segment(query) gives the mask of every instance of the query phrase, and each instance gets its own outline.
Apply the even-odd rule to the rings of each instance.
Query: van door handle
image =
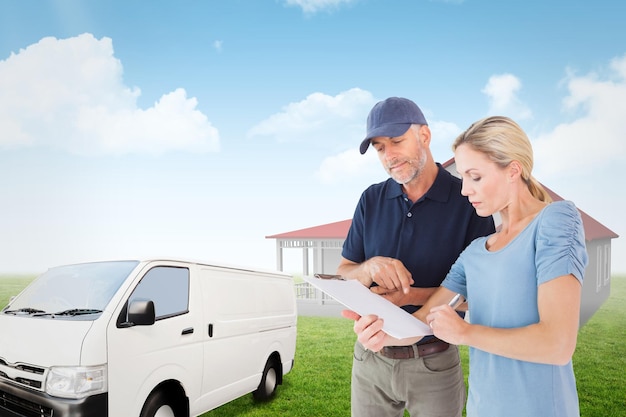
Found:
[[[194,330],[191,326],[190,328],[183,329],[181,334],[184,335],[189,334],[193,334]]]

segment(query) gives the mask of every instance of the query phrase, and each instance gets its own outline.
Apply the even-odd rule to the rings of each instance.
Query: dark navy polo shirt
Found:
[[[412,275],[415,287],[438,287],[461,252],[475,238],[493,233],[495,229],[492,217],[482,217],[478,216],[466,197],[461,195],[461,180],[453,176],[438,163],[439,170],[436,179],[430,189],[416,202],[411,202],[403,191],[401,185],[390,178],[384,182],[372,185],[363,192],[356,208],[350,229],[343,246],[342,257],[358,264],[375,256],[382,256],[395,258],[401,261]],[[411,313],[414,308],[407,308]]]

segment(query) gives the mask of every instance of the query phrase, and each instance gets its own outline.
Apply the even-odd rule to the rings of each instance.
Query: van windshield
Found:
[[[56,314],[70,316],[99,313],[104,309],[120,286],[133,269],[138,265],[139,261],[114,261],[110,262],[98,262],[61,266],[50,269],[36,279],[17,297],[7,306],[3,312],[8,314],[51,315]]]

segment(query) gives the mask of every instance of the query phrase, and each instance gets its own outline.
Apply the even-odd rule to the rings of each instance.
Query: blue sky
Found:
[[[613,241],[613,272],[626,272],[626,217],[621,213],[626,205],[626,193],[618,182],[626,160],[626,3],[612,0],[583,1],[371,0],[86,1],[2,0],[0,10],[0,272],[40,272],[49,267],[70,262],[166,255],[274,269],[276,243],[265,236],[350,218],[362,189],[387,177],[373,153],[358,154],[368,112],[375,102],[391,96],[405,96],[419,103],[433,132],[432,152],[438,162],[450,159],[452,140],[472,122],[487,115],[500,114],[515,118],[530,135],[535,151],[535,177],[622,237]],[[288,255],[287,264],[299,269],[299,253]]]

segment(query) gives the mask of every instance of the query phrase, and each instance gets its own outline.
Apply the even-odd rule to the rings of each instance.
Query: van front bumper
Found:
[[[108,417],[108,394],[104,393],[80,399],[68,399],[53,397],[41,392],[21,388],[4,382],[0,382],[0,415],[4,417],[88,417]]]

